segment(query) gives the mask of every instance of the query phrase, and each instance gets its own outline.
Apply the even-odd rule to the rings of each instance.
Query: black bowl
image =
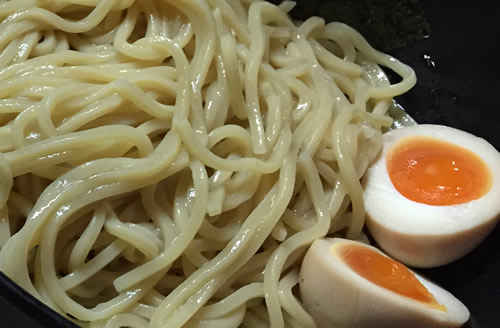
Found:
[[[410,92],[398,98],[398,102],[420,123],[433,123],[451,126],[470,132],[489,141],[496,149],[500,151],[500,108],[498,102],[498,95],[500,91],[500,25],[497,20],[500,8],[495,1],[430,1],[421,1],[431,31],[430,37],[405,48],[392,51],[393,55],[412,66],[417,73],[418,83]],[[498,225],[491,235],[477,248],[462,259],[443,267],[420,271],[443,286],[463,302],[471,311],[471,318],[466,327],[494,328],[500,326],[500,229]]]
[[[431,30],[429,37],[403,48],[390,51],[393,55],[412,66],[417,73],[418,83],[410,92],[396,99],[419,123],[436,123],[455,127],[470,132],[486,139],[500,150],[500,105],[497,97],[500,92],[500,25],[497,19],[500,14],[496,1],[480,0],[469,0],[458,2],[450,0],[435,1],[431,0],[420,1]],[[466,304],[471,312],[471,320],[467,323],[467,327],[493,328],[499,326],[500,318],[500,230],[498,226],[489,237],[475,250],[460,260],[443,267],[420,271],[446,288]],[[43,305],[18,287],[0,273],[0,312],[2,320],[1,327],[31,327],[35,328],[48,327],[75,327],[74,325]]]

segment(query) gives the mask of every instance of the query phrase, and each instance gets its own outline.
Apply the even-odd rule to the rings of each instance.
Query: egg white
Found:
[[[382,254],[379,250],[371,246],[339,238],[317,240],[313,243],[306,254],[302,264],[300,276],[300,288],[302,301],[307,311],[311,314],[319,328],[325,327],[373,328],[402,327],[406,328],[459,327],[467,321],[470,315],[468,308],[450,293],[415,273],[416,278],[422,283],[435,298],[437,302],[446,306],[447,312],[430,307],[426,304],[398,294],[372,283],[351,270],[338,256],[331,253],[332,246],[338,243],[354,243],[368,247]]]
[[[444,126],[434,125],[419,125],[390,131],[383,136],[384,145],[378,159],[367,171],[363,179],[364,199],[367,216],[366,225],[380,247],[394,258],[408,265],[419,267],[433,267],[449,263],[465,255],[475,247],[493,230],[500,216],[500,153],[486,141],[463,131]],[[428,136],[456,144],[472,151],[484,161],[491,171],[492,182],[490,190],[480,198],[463,204],[440,206],[429,205],[413,201],[400,194],[391,182],[386,165],[386,157],[391,147],[402,138],[411,136]]]

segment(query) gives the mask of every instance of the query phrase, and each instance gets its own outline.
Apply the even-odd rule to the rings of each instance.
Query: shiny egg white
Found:
[[[478,245],[494,228],[500,216],[500,153],[486,141],[463,131],[444,126],[434,125],[418,125],[390,131],[383,136],[384,144],[380,155],[376,161],[367,171],[363,179],[364,199],[367,216],[366,223],[368,229],[380,247],[392,257],[408,265],[418,267],[435,267],[449,263],[465,255]],[[387,154],[393,145],[403,138],[409,136],[426,136],[436,138],[462,146],[479,156],[491,171],[491,187],[488,192],[478,199],[456,205],[429,205],[410,200],[399,193],[391,182],[386,165]]]
[[[459,327],[467,321],[470,315],[468,309],[450,293],[440,287],[418,275],[416,277],[434,297],[439,304],[445,305],[448,311],[443,311],[433,308],[426,304],[398,294],[377,285],[365,279],[349,268],[331,247],[340,243],[353,243],[370,248],[382,254],[379,250],[371,246],[361,243],[340,238],[316,240],[307,251],[302,264],[300,275],[300,290],[302,301],[306,310],[313,318],[319,328],[333,327],[340,328],[373,328],[402,327],[406,328]]]

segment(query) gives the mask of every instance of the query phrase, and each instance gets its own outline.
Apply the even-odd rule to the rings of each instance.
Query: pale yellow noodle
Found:
[[[0,215],[0,270],[32,295],[82,327],[315,327],[314,321],[303,308],[297,287],[302,255],[313,241],[333,233],[357,239],[364,225],[364,208],[359,180],[380,149],[382,131],[390,127],[392,99],[412,87],[416,78],[411,68],[373,49],[358,32],[346,25],[315,17],[298,24],[287,15],[295,4],[288,1],[278,6],[259,0],[44,0],[0,1]],[[401,81],[392,85],[380,69],[385,66],[400,75]]]

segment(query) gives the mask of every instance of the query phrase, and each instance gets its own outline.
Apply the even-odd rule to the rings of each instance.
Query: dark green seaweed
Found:
[[[337,21],[345,23],[355,28],[376,48],[383,51],[404,47],[424,38],[429,35],[430,29],[418,0],[314,0],[296,0],[297,5],[291,12],[292,18],[300,20],[304,20],[311,16],[319,16],[324,18],[326,22]],[[280,3],[282,0],[269,0],[274,3]]]

